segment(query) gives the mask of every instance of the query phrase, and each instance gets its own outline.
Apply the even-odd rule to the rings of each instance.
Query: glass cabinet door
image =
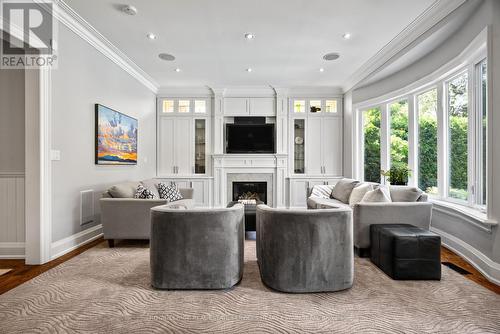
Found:
[[[305,119],[295,119],[294,122],[294,174],[305,174]]]
[[[195,155],[194,159],[195,163],[195,174],[205,174],[206,172],[206,119],[195,119],[195,149],[194,151]]]

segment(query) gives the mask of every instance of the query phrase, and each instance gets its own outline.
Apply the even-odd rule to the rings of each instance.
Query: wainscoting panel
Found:
[[[25,214],[24,210],[25,200],[25,183],[24,174],[16,173],[4,173],[0,172],[0,258],[24,258],[25,228]]]

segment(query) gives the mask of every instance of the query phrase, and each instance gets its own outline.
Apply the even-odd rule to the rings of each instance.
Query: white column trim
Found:
[[[52,201],[51,161],[50,157],[51,143],[51,123],[52,101],[51,70],[45,68],[38,70],[25,70],[25,89],[27,93],[25,97],[26,119],[26,151],[26,202],[25,207],[26,215],[26,264],[42,264],[50,261],[51,241]]]

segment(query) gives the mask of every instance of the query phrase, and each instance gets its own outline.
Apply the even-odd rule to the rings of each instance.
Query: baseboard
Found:
[[[94,226],[70,236],[52,243],[51,246],[51,261],[82,246],[95,240],[103,236],[102,229],[102,225],[100,224],[95,226]]]
[[[496,285],[500,285],[500,264],[493,261],[484,254],[467,243],[460,239],[448,233],[436,228],[432,227],[430,229],[441,236],[442,242],[443,245],[460,256],[475,268],[490,281]]]
[[[25,257],[25,243],[23,242],[0,242],[0,259],[24,259]]]

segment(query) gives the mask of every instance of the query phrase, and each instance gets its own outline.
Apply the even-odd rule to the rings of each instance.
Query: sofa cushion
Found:
[[[150,190],[156,197],[156,198],[160,198],[160,196],[158,190],[158,181],[154,179],[148,179],[141,182],[144,186],[146,188]]]
[[[132,181],[128,182],[125,182],[114,185],[108,189],[108,192],[111,197],[116,198],[134,198],[138,185],[140,185],[140,182],[137,182]]]
[[[195,208],[195,204],[193,199],[182,199],[175,201],[166,203],[164,206],[165,208],[184,209],[191,209]]]
[[[327,185],[315,185],[312,190],[311,196],[313,197],[326,198],[330,198],[333,188],[333,186]]]
[[[175,184],[167,184],[162,182],[158,184],[158,189],[160,196],[160,198],[165,199],[169,202],[177,201],[183,198],[180,192]]]
[[[153,192],[152,192],[147,188],[143,186],[145,185],[140,184],[137,187],[135,195],[134,193],[134,198],[143,199],[157,199]]]
[[[416,202],[422,194],[424,192],[418,188],[410,186],[390,186],[389,191],[390,189],[390,195],[393,202]]]
[[[349,205],[352,206],[360,202],[368,191],[370,191],[374,190],[374,188],[372,184],[366,183],[360,183],[354,187],[349,198]]]
[[[361,201],[361,203],[377,202],[392,202],[385,190],[381,187],[374,190],[369,191],[366,193]]]
[[[338,208],[342,208],[349,207],[348,205],[338,200],[329,198],[311,197],[307,198],[307,203],[309,208],[318,209]]]
[[[333,189],[331,197],[340,201],[346,204],[349,202],[349,198],[353,189],[359,182],[358,180],[344,178],[338,181]]]

